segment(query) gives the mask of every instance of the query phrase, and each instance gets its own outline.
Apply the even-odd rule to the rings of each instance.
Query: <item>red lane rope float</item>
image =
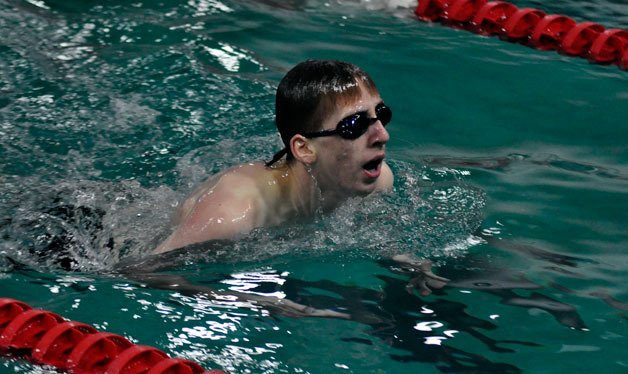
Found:
[[[530,37],[530,42],[532,46],[540,50],[558,50],[561,46],[562,38],[577,24],[574,20],[568,17],[560,15],[547,15],[538,22],[533,31]]]
[[[112,361],[128,348],[132,347],[134,344],[127,339],[119,335],[104,332],[100,332],[95,334],[90,334],[83,339],[74,347],[67,360],[70,371],[76,374],[104,373]]]
[[[474,31],[484,35],[499,35],[504,29],[505,22],[517,11],[517,8],[512,4],[501,1],[494,1],[486,4],[478,11],[473,19],[472,23],[474,26]]]
[[[539,10],[531,8],[525,8],[518,10],[509,18],[505,21],[503,32],[507,38],[513,41],[523,41],[528,38],[540,20],[546,16],[546,14]]]
[[[147,372],[151,368],[161,361],[168,358],[167,354],[155,348],[147,346],[133,346],[123,352],[114,360],[108,365],[106,373],[109,374],[142,374]]]
[[[519,9],[513,4],[503,1],[473,0],[419,0],[414,14],[421,20],[428,22],[440,22],[452,27],[466,29],[486,36],[496,36],[514,42],[518,42],[540,50],[554,50],[567,55],[584,57],[595,63],[614,64],[628,71],[628,30],[612,29],[606,30],[604,26],[591,22],[578,23],[568,16],[554,14],[548,15],[541,10],[530,8]]]
[[[594,61],[600,63],[611,63],[617,59],[621,59],[622,54],[625,57],[628,46],[628,31],[619,29],[609,29],[600,34],[600,36],[592,43],[590,57]]]
[[[444,11],[441,17],[446,21],[458,24],[463,24],[471,20],[480,8],[481,9],[487,2],[487,0],[467,0],[463,1],[455,1],[448,3],[448,7]]]
[[[589,52],[594,41],[599,37],[601,33],[605,31],[604,27],[598,24],[591,22],[583,22],[570,29],[562,40],[562,51],[569,55],[586,57]]]
[[[30,309],[16,316],[5,328],[0,337],[0,347],[11,349],[32,349],[46,332],[50,329],[63,321],[62,317],[50,312],[47,312],[42,310]]]
[[[64,322],[50,329],[41,339],[34,348],[31,356],[34,362],[41,364],[48,364],[63,370],[68,369],[68,359],[70,354],[76,345],[76,342],[83,340],[86,335],[98,333],[97,330],[91,326],[78,322],[69,321],[71,322]]]
[[[0,299],[0,332],[4,331],[7,325],[18,315],[27,310],[32,309],[29,305],[19,301],[11,299]]]
[[[219,370],[206,370],[194,362],[177,358],[171,358],[165,353],[155,348],[143,345],[136,345],[120,335],[104,332],[99,332],[93,327],[76,321],[66,321],[60,316],[51,312],[35,309],[25,303],[14,299],[0,298],[0,352],[4,354],[16,354],[37,364],[54,366],[55,368],[75,374],[180,374],[225,374]]]

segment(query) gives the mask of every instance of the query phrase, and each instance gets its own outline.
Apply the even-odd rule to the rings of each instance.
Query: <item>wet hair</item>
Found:
[[[275,114],[275,122],[285,148],[274,155],[273,159],[266,163],[268,167],[286,155],[288,162],[294,158],[291,153],[289,144],[291,139],[294,135],[316,131],[321,129],[322,124],[337,107],[351,103],[359,99],[362,88],[371,93],[376,93],[377,89],[373,81],[367,73],[356,65],[345,62],[333,60],[308,60],[298,64],[289,71],[280,82],[276,93]]]

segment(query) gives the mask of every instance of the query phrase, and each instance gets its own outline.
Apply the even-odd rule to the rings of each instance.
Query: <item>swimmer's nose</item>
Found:
[[[369,145],[375,147],[380,147],[387,143],[390,137],[388,132],[379,119],[369,128]]]

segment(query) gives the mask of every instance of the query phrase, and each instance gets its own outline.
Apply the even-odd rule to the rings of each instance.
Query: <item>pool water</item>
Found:
[[[628,371],[628,315],[628,72],[611,67],[416,20],[413,1],[231,0],[137,1],[0,0],[0,297],[10,297],[196,362],[235,373],[320,372],[543,372]],[[273,124],[274,91],[282,75],[295,64],[308,58],[334,58],[356,63],[370,73],[395,116],[389,127],[388,160],[396,176],[394,192],[350,201],[332,214],[277,229],[256,230],[249,238],[235,243],[208,243],[186,253],[153,258],[146,255],[167,233],[169,216],[180,199],[208,175],[241,162],[269,159],[281,146]],[[261,305],[209,298],[147,286],[119,268],[132,263],[165,279],[180,279],[220,291],[284,297],[306,305],[349,313],[352,319],[290,317]],[[513,3],[624,29],[628,28],[628,5],[619,0],[541,2],[518,0]],[[413,274],[388,260],[401,252],[431,259],[435,272],[452,280],[447,286],[426,297],[405,289]],[[0,372],[50,372],[24,361],[0,357]]]

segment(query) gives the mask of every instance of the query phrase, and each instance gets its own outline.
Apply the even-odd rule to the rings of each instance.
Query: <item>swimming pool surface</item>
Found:
[[[628,72],[611,67],[416,20],[413,1],[231,0],[141,1],[0,0],[0,297],[10,297],[160,349],[169,354],[235,373],[573,372],[628,372]],[[395,116],[389,128],[388,159],[397,179],[393,193],[350,201],[332,214],[278,229],[258,230],[242,242],[208,244],[191,253],[159,259],[153,271],[223,291],[275,295],[319,308],[329,308],[352,314],[352,320],[288,317],[257,306],[148,287],[117,271],[120,261],[138,258],[152,262],[144,256],[166,233],[169,214],[192,187],[209,175],[239,162],[269,159],[281,146],[273,124],[274,91],[286,70],[306,58],[333,58],[354,62],[370,73]],[[628,6],[622,0],[570,1],[511,1],[516,4],[627,30]],[[409,252],[433,260],[436,273],[451,279],[451,284],[427,297],[405,291],[411,275],[386,259],[391,255]],[[0,372],[48,372],[25,361],[3,356]]]

